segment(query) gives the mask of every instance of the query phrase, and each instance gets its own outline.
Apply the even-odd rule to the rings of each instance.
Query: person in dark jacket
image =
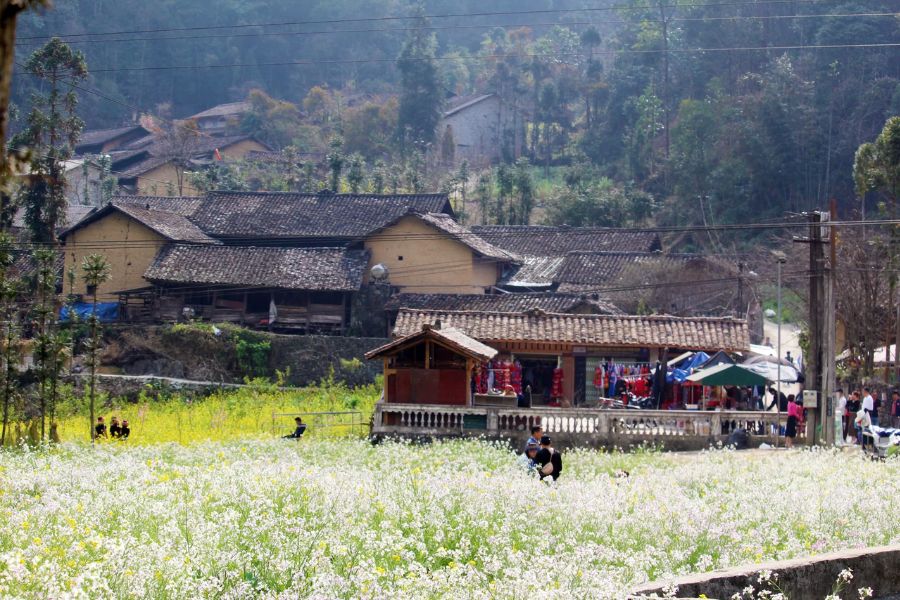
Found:
[[[116,439],[121,436],[121,428],[117,417],[113,416],[110,425],[109,429],[110,437]]]
[[[97,423],[95,426],[95,438],[107,437],[107,428],[104,422],[104,418],[101,416],[97,418]]]
[[[535,461],[539,466],[539,474],[542,480],[550,476],[555,482],[559,477],[563,468],[561,454],[552,447],[550,437],[546,436],[541,436],[540,443],[541,448],[535,457]]]
[[[773,400],[766,409],[766,411],[770,411],[777,406],[780,413],[781,412],[786,412],[788,407],[788,397],[782,392],[777,391],[775,388],[771,387],[767,390],[773,395]]]
[[[127,420],[123,420],[121,425],[120,434],[120,439],[124,440],[129,438],[130,433],[130,429],[129,424]]]
[[[295,431],[291,434],[283,437],[285,439],[301,439],[305,431],[307,426],[303,423],[302,418],[298,416],[299,417],[295,417]]]

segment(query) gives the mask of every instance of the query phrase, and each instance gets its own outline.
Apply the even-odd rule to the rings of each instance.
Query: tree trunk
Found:
[[[8,127],[8,111],[15,53],[15,44],[16,22],[18,14],[26,8],[21,2],[12,2],[12,0],[0,0],[0,165],[4,165],[6,158],[6,139]]]

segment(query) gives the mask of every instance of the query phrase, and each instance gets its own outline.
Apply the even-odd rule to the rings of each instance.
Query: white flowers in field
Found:
[[[297,444],[279,440],[152,446],[66,446],[48,451],[0,453],[0,597],[43,598],[297,598],[622,598],[632,585],[685,573],[866,545],[900,542],[899,494],[864,482],[881,481],[894,492],[900,475],[900,461],[878,463],[824,451],[760,454],[721,451],[681,456],[645,452],[632,455],[579,451],[566,453],[566,471],[556,486],[546,486],[518,470],[513,454],[499,445],[464,441],[424,445],[310,439]],[[613,477],[622,468],[631,473],[627,479]]]

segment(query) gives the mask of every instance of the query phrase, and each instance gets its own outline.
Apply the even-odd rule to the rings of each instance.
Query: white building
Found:
[[[455,142],[455,163],[459,163],[464,159],[474,166],[485,166],[499,161],[505,157],[512,161],[520,156],[523,136],[522,129],[523,121],[521,111],[494,94],[483,95],[461,96],[451,98],[439,124],[437,134],[439,144],[450,131]]]

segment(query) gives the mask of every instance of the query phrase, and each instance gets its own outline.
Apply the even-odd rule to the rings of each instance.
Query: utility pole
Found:
[[[810,244],[809,261],[809,351],[805,361],[807,375],[804,388],[817,391],[819,395],[819,403],[816,410],[810,412],[810,417],[807,427],[807,434],[817,443],[826,434],[825,418],[828,412],[827,407],[831,400],[825,393],[831,388],[830,380],[826,385],[826,379],[833,377],[833,370],[824,369],[826,358],[825,344],[826,320],[826,297],[824,244],[829,243],[822,239],[822,224],[825,214],[818,211],[806,213],[810,225],[808,238],[794,238],[795,242]],[[821,434],[817,437],[817,432],[821,426]]]
[[[822,380],[821,397],[825,408],[823,412],[823,440],[826,445],[831,445],[837,442],[836,437],[836,419],[843,417],[836,414],[834,392],[837,386],[835,359],[836,355],[836,320],[834,287],[837,264],[837,233],[835,225],[830,225],[828,229],[829,237],[829,264],[824,274],[824,337],[822,363]],[[833,222],[838,220],[836,199],[831,199],[830,203],[829,220]]]

